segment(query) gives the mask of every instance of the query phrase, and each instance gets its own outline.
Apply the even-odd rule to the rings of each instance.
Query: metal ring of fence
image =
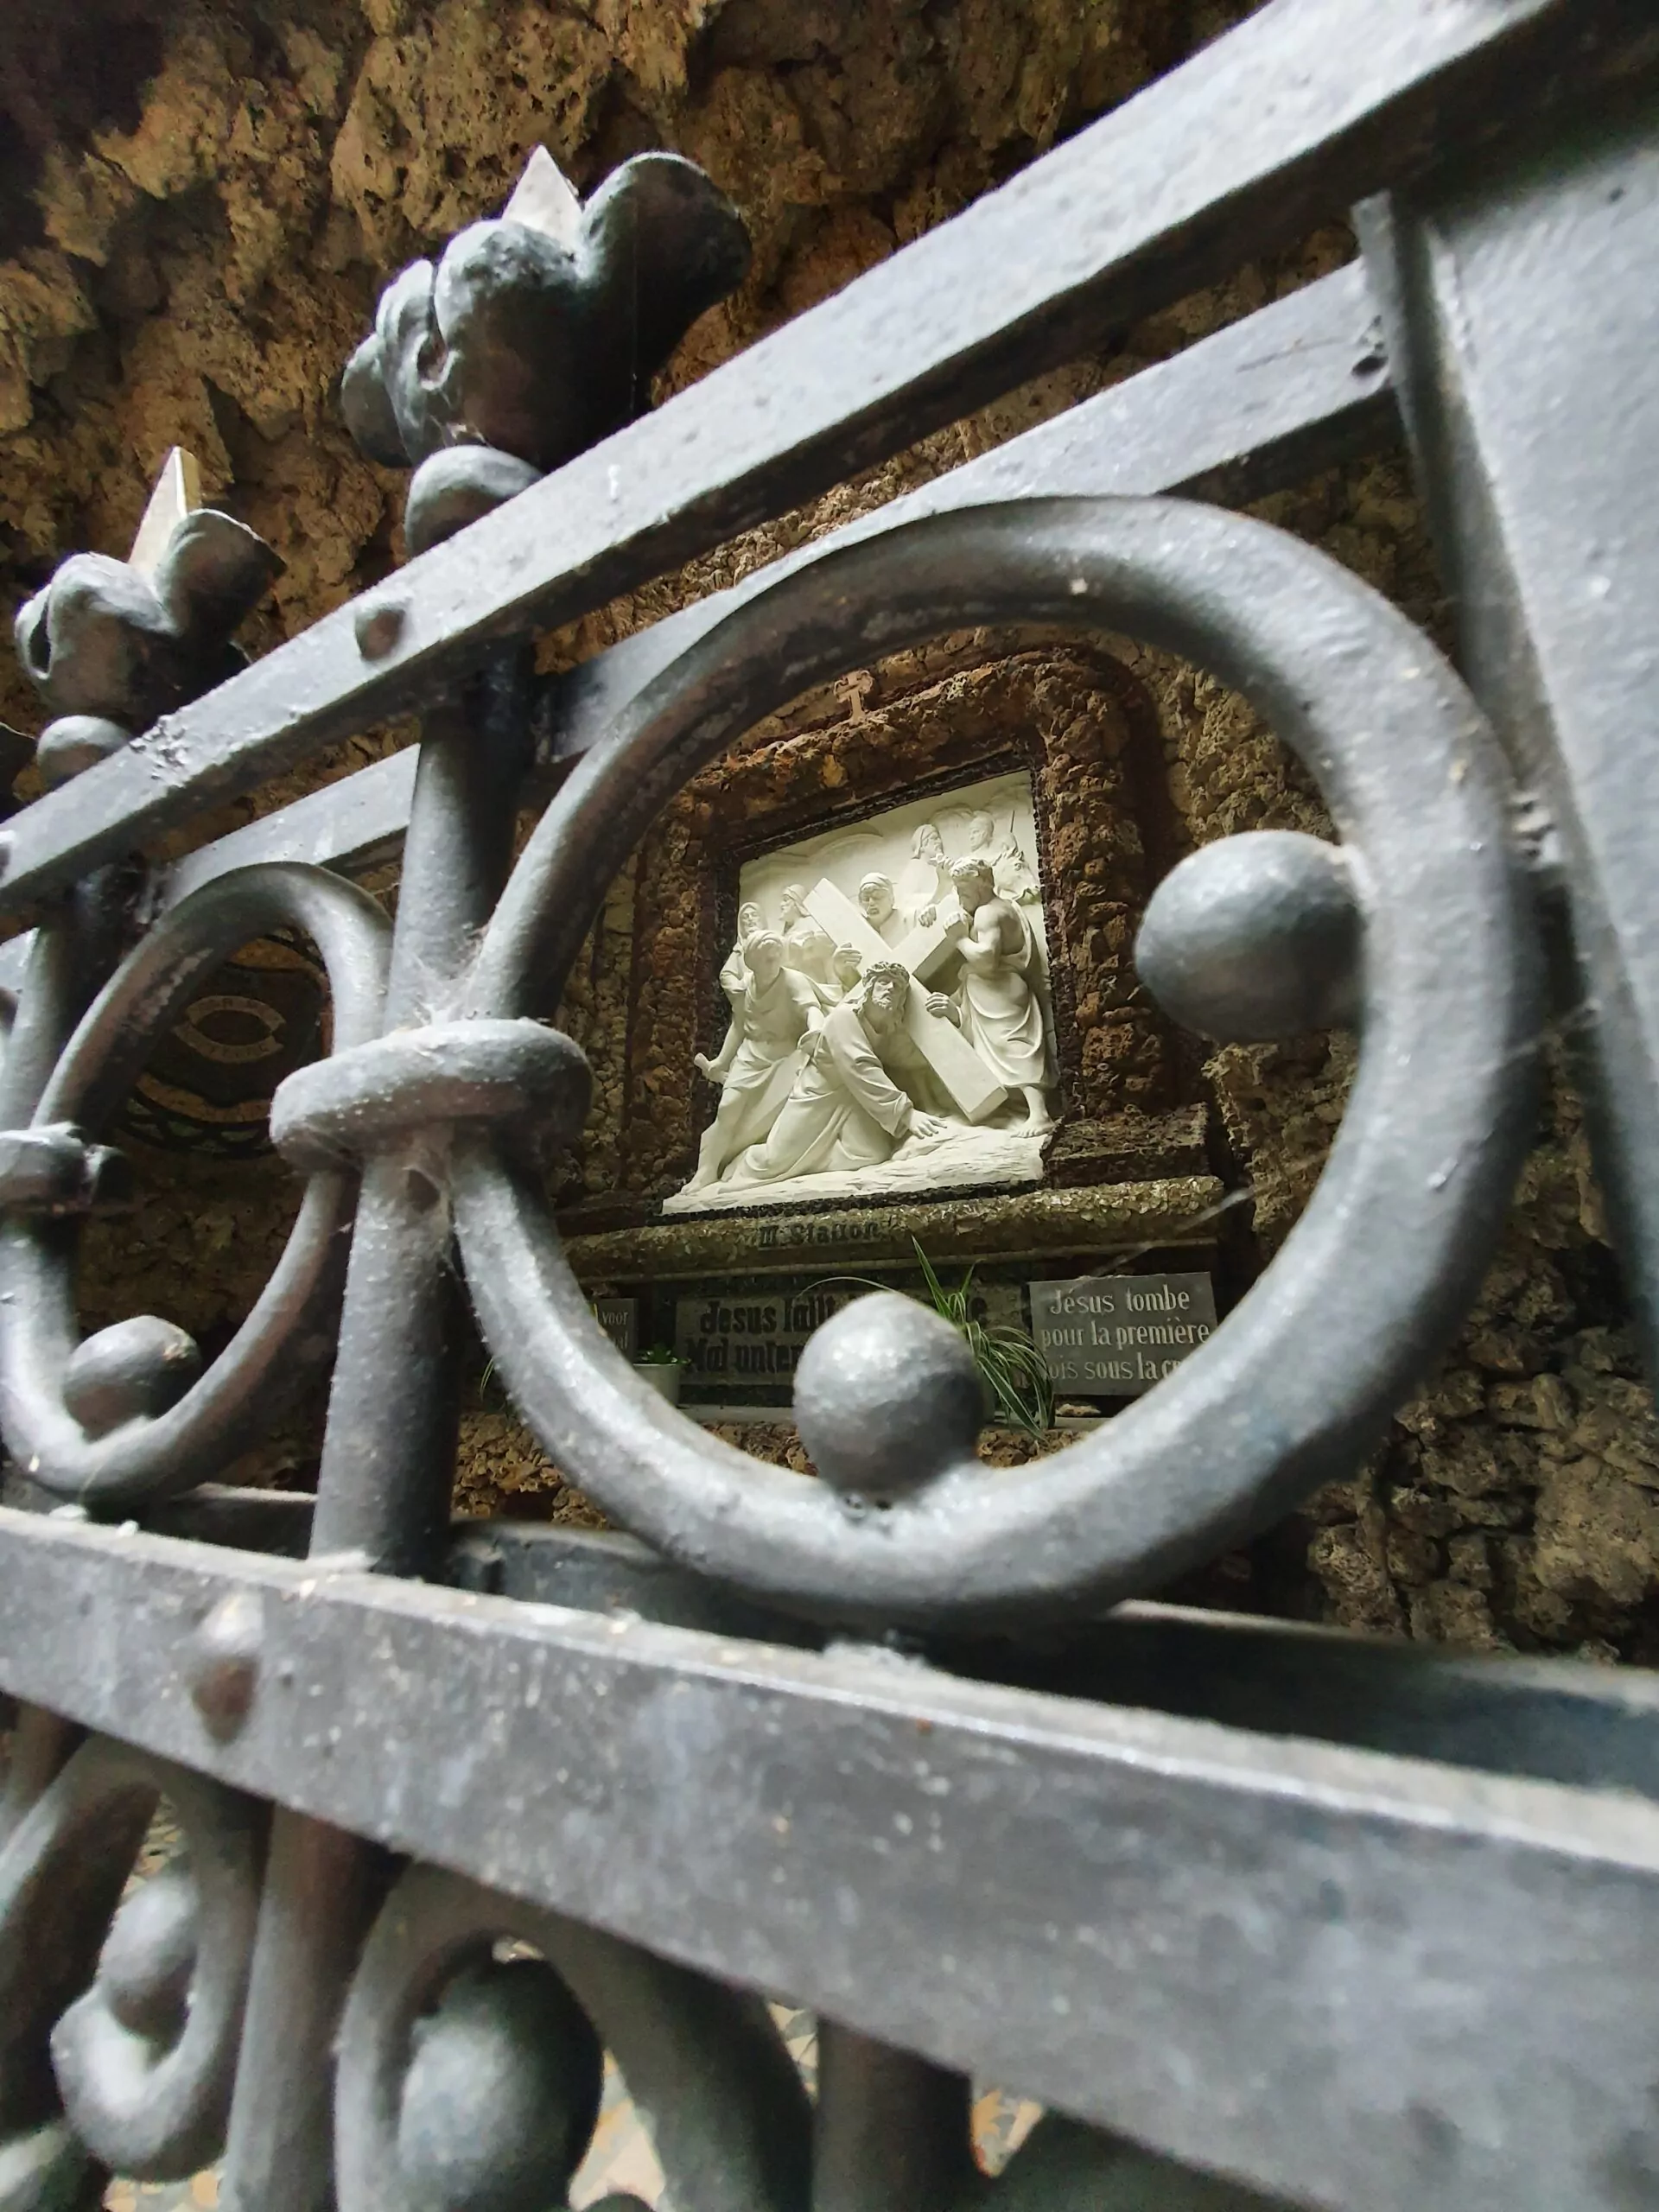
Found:
[[[269,1393],[282,1368],[303,1350],[325,1359],[331,1349],[330,1312],[341,1270],[353,1179],[336,1169],[309,1177],[294,1227],[264,1291],[229,1345],[175,1403],[91,1436],[64,1402],[64,1375],[80,1343],[74,1298],[74,1224],[14,1211],[0,1229],[0,1293],[9,1309],[0,1353],[7,1446],[32,1480],[60,1496],[102,1507],[186,1487],[219,1471],[269,1410]],[[326,870],[296,863],[270,863],[240,870],[206,885],[165,916],[125,960],[87,1012],[58,1064],[35,1117],[35,1129],[74,1128],[95,1134],[136,1078],[148,1053],[215,968],[243,943],[277,927],[299,928],[316,943],[330,982],[336,1055],[374,1038],[378,1027],[391,931],[369,895]]]
[[[568,970],[615,872],[672,794],[756,721],[809,687],[954,627],[1027,621],[1130,634],[1197,662],[1244,694],[1315,777],[1344,840],[1363,918],[1361,1059],[1347,1114],[1311,1203],[1274,1262],[1217,1333],[1166,1380],[1090,1438],[1030,1468],[992,1474],[968,1453],[883,1510],[722,1446],[641,1385],[599,1329],[563,1255],[541,1186],[494,1135],[459,1135],[453,1167],[456,1220],[469,1283],[492,1351],[518,1406],[556,1462],[614,1518],[701,1573],[817,1617],[916,1622],[1107,1603],[1147,1589],[1281,1513],[1327,1477],[1351,1471],[1452,1332],[1478,1281],[1530,1136],[1539,962],[1497,747],[1473,701],[1428,640],[1376,593],[1331,560],[1268,525],[1183,501],[1017,502],[923,521],[807,566],[739,610],[653,682],[578,768],[531,838],[481,947],[467,1010],[500,1017],[541,1010]]]

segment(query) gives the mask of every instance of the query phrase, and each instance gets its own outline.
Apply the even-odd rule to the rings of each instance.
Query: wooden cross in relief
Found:
[[[175,527],[201,505],[200,468],[195,457],[176,446],[170,449],[162,463],[128,556],[127,565],[153,583]]]
[[[867,920],[858,906],[826,879],[821,879],[804,899],[805,909],[837,945],[854,945],[866,968],[877,960],[892,960],[907,968],[913,983],[906,1001],[905,1028],[962,1114],[971,1123],[982,1122],[1003,1104],[1008,1096],[952,1022],[928,1013],[925,1000],[929,980],[944,963],[965,925],[962,919],[914,928],[896,945],[889,945]]]

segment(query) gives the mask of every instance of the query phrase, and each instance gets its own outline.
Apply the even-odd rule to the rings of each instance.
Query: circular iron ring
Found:
[[[152,1418],[133,1419],[99,1437],[88,1437],[63,1402],[63,1371],[79,1339],[74,1292],[76,1229],[69,1223],[15,1215],[0,1228],[0,1295],[8,1304],[8,1325],[0,1334],[0,1396],[7,1446],[32,1480],[56,1494],[99,1508],[181,1489],[216,1473],[257,1431],[281,1366],[313,1345],[319,1361],[329,1354],[328,1310],[344,1274],[344,1238],[354,1178],[327,1171],[308,1179],[295,1224],[270,1279],[233,1339],[175,1405]],[[204,886],[170,911],[124,962],[89,1009],[61,1056],[34,1118],[35,1128],[69,1122],[96,1134],[140,1072],[150,1049],[198,994],[204,979],[239,946],[276,928],[299,928],[315,942],[330,982],[335,1054],[378,1034],[391,931],[370,896],[328,871],[297,863],[266,863],[236,871]]]
[[[918,1624],[1099,1606],[1150,1590],[1278,1516],[1324,1481],[1350,1474],[1454,1331],[1484,1270],[1531,1133],[1540,975],[1527,889],[1509,831],[1503,762],[1478,707],[1427,638],[1378,594],[1323,555],[1264,524],[1183,501],[1054,500],[1014,503],[921,520],[804,566],[734,612],[641,692],[574,773],[528,844],[481,949],[469,1010],[498,1016],[541,1010],[556,994],[615,873],[671,796],[756,722],[809,688],[952,629],[1027,621],[1128,634],[1197,662],[1245,696],[1314,775],[1343,839],[1363,918],[1360,1065],[1345,1117],[1311,1203],[1274,1262],[1220,1329],[1168,1378],[1088,1440],[1025,1469],[991,1471],[973,1459],[888,1509],[871,1511],[712,1440],[639,1382],[597,1326],[561,1252],[543,1193],[493,1138],[467,1133],[454,1152],[455,1219],[482,1327],[513,1397],[555,1462],[613,1518],[697,1572],[817,1618]]]

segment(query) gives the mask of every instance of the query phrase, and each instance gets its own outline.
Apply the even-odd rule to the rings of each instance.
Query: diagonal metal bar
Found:
[[[1367,194],[1421,175],[1444,150],[1485,140],[1511,113],[1653,59],[1659,38],[1647,0],[1403,0],[1380,12],[1357,0],[1274,0],[1244,24],[1000,189],[643,419],[415,563],[357,606],[339,610],[198,704],[168,717],[124,750],[14,818],[1,906],[13,912],[87,868],[384,715],[417,704],[468,665],[490,639],[569,620],[900,449],[1031,375],[1100,344],[1116,329],[1283,245]],[[397,637],[386,651],[359,651],[357,626],[390,601],[398,607]]]
[[[0,1511],[0,1681],[82,1721],[392,1847],[608,1929],[706,1972],[792,1997],[859,2031],[1294,2198],[1374,2212],[1628,2212],[1654,2168],[1650,2053],[1659,2031],[1659,1810],[1639,1800],[969,1681],[859,1646],[812,1653],[276,1560]],[[258,1609],[257,1683],[241,1734],[218,1744],[193,1704],[197,1623],[232,1591]],[[85,1624],[72,1651],[54,1632],[66,1618]]]
[[[992,501],[1048,495],[1134,496],[1178,493],[1238,505],[1387,442],[1399,430],[1377,311],[1363,266],[1356,262],[870,513],[756,571],[745,580],[632,636],[550,684],[543,704],[540,763],[544,776],[583,753],[645,684],[735,608],[792,572],[848,545],[928,515]]]
[[[1065,493],[1122,496],[1176,492],[1236,503],[1261,496],[1388,440],[1398,428],[1373,299],[1362,266],[1354,263],[982,455],[617,645],[545,689],[538,714],[540,788],[557,779],[645,683],[741,603],[806,562],[918,517],[987,500]],[[415,772],[410,747],[204,847],[175,864],[156,893],[163,908],[228,869],[278,857],[354,868],[395,850],[407,825]],[[0,981],[7,976],[7,948],[0,950]]]

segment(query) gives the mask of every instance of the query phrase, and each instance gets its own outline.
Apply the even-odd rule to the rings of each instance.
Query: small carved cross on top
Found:
[[[876,681],[874,671],[856,669],[837,681],[834,687],[836,695],[848,703],[847,719],[856,722],[870,719],[864,703],[874,688]]]

